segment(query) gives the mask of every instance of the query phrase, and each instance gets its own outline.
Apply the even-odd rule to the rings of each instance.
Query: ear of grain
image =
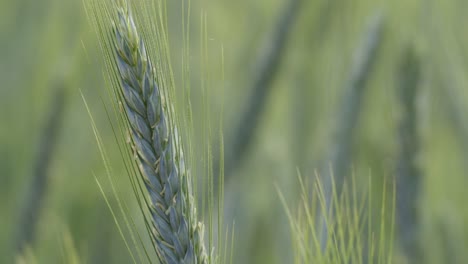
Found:
[[[393,247],[393,218],[395,210],[395,185],[383,186],[380,216],[378,223],[381,231],[375,232],[369,220],[372,215],[372,198],[370,177],[367,183],[357,185],[355,176],[346,179],[341,188],[341,193],[338,197],[335,182],[331,186],[334,197],[330,208],[327,208],[325,191],[318,175],[318,180],[311,184],[306,177],[305,181],[299,176],[300,197],[293,207],[289,206],[279,187],[278,188],[280,199],[286,211],[290,226],[291,240],[294,253],[294,263],[316,263],[325,264],[348,263],[356,264],[369,263],[392,263]],[[317,214],[321,214],[330,227],[328,234],[329,246],[323,250],[321,243],[321,226],[318,222]],[[371,231],[373,237],[366,238]],[[392,200],[387,200],[387,194]],[[334,214],[329,213],[333,210]],[[385,218],[389,216],[390,220]]]
[[[24,207],[21,212],[18,222],[18,233],[16,239],[16,250],[19,255],[23,254],[26,247],[30,246],[34,243],[37,223],[40,218],[41,212],[49,183],[49,171],[57,143],[61,125],[63,121],[64,116],[66,93],[61,83],[60,86],[55,88],[53,96],[53,101],[51,104],[51,108],[41,135],[37,158],[34,165],[33,173],[26,200],[24,202]]]
[[[366,31],[363,43],[356,51],[349,79],[347,83],[346,91],[337,120],[337,125],[334,138],[334,144],[331,149],[328,160],[331,165],[322,171],[322,179],[326,208],[325,212],[329,212],[333,202],[333,191],[335,188],[339,197],[342,185],[348,173],[350,160],[352,140],[352,136],[360,115],[362,102],[365,92],[365,87],[374,63],[377,57],[379,47],[382,41],[384,21],[383,15],[379,11],[371,20]],[[329,244],[329,227],[325,221],[325,217],[321,214],[321,244],[323,252]]]
[[[120,83],[117,93],[122,102],[130,130],[133,148],[144,184],[150,197],[149,209],[151,216],[153,230],[151,235],[155,245],[157,254],[161,263],[208,263],[208,259],[203,242],[203,225],[197,222],[196,214],[188,172],[185,167],[183,153],[178,136],[175,122],[171,119],[171,107],[156,82],[156,72],[146,51],[144,43],[136,29],[131,13],[127,8],[118,7],[114,21],[112,38],[118,76]]]
[[[412,49],[408,49],[404,54],[402,63],[399,70],[399,86],[398,93],[402,111],[402,115],[399,126],[399,154],[397,166],[398,171],[397,178],[397,217],[399,230],[399,241],[403,251],[410,263],[420,263],[422,255],[420,251],[419,238],[419,227],[418,199],[420,194],[422,173],[417,166],[416,159],[419,152],[418,121],[416,103],[418,92],[418,86],[420,71],[420,65],[417,57]]]
[[[225,162],[225,177],[228,182],[231,174],[243,159],[249,148],[256,132],[260,118],[265,107],[270,93],[273,87],[273,82],[280,68],[283,56],[284,56],[289,37],[302,6],[307,1],[301,0],[288,0],[286,5],[280,14],[274,26],[274,30],[267,40],[262,48],[253,70],[254,73],[252,83],[250,99],[246,105],[240,121],[234,131],[235,132],[230,139]],[[219,163],[215,161],[215,166]],[[219,171],[216,167],[215,171]]]

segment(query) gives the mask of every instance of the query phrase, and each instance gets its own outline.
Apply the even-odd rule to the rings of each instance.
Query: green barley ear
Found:
[[[191,263],[209,263],[210,259],[205,250],[203,235],[203,224],[197,221],[195,203],[192,192],[192,184],[188,169],[186,169],[180,136],[177,129],[177,121],[169,94],[172,87],[164,81],[167,69],[161,68],[160,63],[152,63],[142,36],[145,32],[139,33],[130,9],[131,5],[124,1],[105,1],[91,0],[87,10],[92,12],[91,20],[98,31],[112,88],[110,93],[121,112],[122,129],[128,131],[131,148],[124,148],[133,154],[135,164],[138,168],[136,175],[132,173],[131,177],[136,176],[141,179],[132,179],[133,187],[138,196],[143,195],[139,203],[143,210],[148,230],[160,263],[164,264]],[[148,48],[152,51],[158,50],[157,46]],[[141,190],[135,180],[142,183]]]
[[[150,197],[149,209],[151,213],[153,226],[152,237],[155,243],[157,253],[161,263],[207,263],[207,257],[203,242],[203,226],[197,222],[195,208],[188,173],[185,167],[183,154],[175,123],[170,120],[170,102],[165,102],[164,97],[156,82],[156,72],[146,52],[144,43],[137,32],[132,16],[127,8],[117,8],[117,19],[114,23],[113,32],[115,57],[120,79],[120,85],[118,93],[123,104],[130,128],[132,139],[132,144],[143,181]]]

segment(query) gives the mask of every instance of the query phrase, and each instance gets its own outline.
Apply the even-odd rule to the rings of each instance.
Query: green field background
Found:
[[[417,94],[417,124],[420,146],[416,160],[422,176],[417,206],[420,244],[426,263],[468,263],[468,209],[466,205],[468,177],[468,62],[468,2],[461,0],[398,0],[386,1],[356,0],[304,0],[292,26],[280,61],[247,151],[227,177],[225,188],[225,223],[235,223],[234,263],[292,263],[293,253],[287,218],[275,184],[294,205],[298,188],[297,171],[305,178],[315,176],[314,171],[327,163],[327,153],[334,142],[333,133],[347,81],[352,71],[354,53],[364,38],[370,19],[380,13],[384,21],[382,40],[367,82],[359,119],[352,136],[352,172],[359,179],[372,177],[372,191],[379,195],[382,185],[398,173],[395,168],[398,157],[398,123],[402,115],[397,93],[399,67],[408,47],[412,47],[418,56],[421,74]],[[131,263],[131,259],[95,180],[106,178],[106,172],[91,125],[91,120],[84,103],[84,97],[98,126],[111,162],[120,198],[132,202],[134,197],[121,162],[112,127],[104,105],[109,103],[97,36],[87,17],[83,2],[78,0],[0,0],[0,263],[15,263],[15,239],[21,227],[18,220],[29,192],[46,120],[57,88],[65,90],[63,115],[47,174],[48,180],[31,251],[38,263],[63,263],[64,240],[69,236],[82,263]],[[215,128],[222,111],[222,126],[226,140],[231,140],[249,101],[258,58],[289,0],[191,0],[189,60],[192,103],[195,125],[210,120]],[[168,1],[168,26],[176,84],[181,84],[183,42],[181,1]],[[207,37],[201,35],[202,16],[207,18]],[[209,76],[210,85],[202,87],[201,76]],[[201,53],[203,40],[207,43],[207,57]],[[209,115],[203,114],[204,104],[211,108]],[[138,208],[130,208],[131,214],[139,215]],[[211,142],[220,142],[216,131]],[[230,152],[229,143],[225,141],[226,153]],[[200,157],[194,157],[195,162],[204,163]]]

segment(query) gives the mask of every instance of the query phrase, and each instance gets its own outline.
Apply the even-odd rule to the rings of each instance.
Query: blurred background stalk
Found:
[[[403,52],[402,61],[398,69],[398,97],[402,113],[399,125],[398,142],[399,149],[398,153],[396,186],[397,188],[397,221],[398,235],[401,248],[409,263],[423,263],[421,257],[419,231],[420,226],[418,209],[421,190],[421,172],[418,167],[417,162],[419,151],[419,147],[418,120],[417,109],[418,87],[420,75],[420,68],[419,61],[411,46]]]
[[[266,38],[258,56],[254,62],[254,66],[252,69],[252,84],[249,90],[251,94],[248,98],[248,102],[244,105],[244,109],[241,113],[241,118],[227,142],[225,160],[225,182],[229,182],[231,174],[235,168],[239,167],[245,157],[254,137],[260,120],[273,85],[274,80],[281,66],[281,62],[285,52],[290,33],[296,20],[304,0],[287,0],[286,6],[282,10],[273,26],[271,35]],[[219,168],[213,171],[219,171]]]
[[[352,172],[350,167],[351,157],[351,149],[354,133],[354,129],[358,122],[362,106],[366,85],[378,55],[383,35],[383,14],[379,12],[372,17],[366,30],[361,44],[355,52],[348,80],[346,82],[340,108],[335,120],[335,127],[333,141],[326,164],[323,168],[320,175],[325,195],[325,212],[321,212],[318,223],[321,225],[320,241],[322,250],[325,251],[330,237],[327,224],[323,214],[329,214],[333,199],[332,186],[335,184],[338,197],[340,196],[342,185],[347,176],[351,176]]]
[[[59,81],[54,87],[49,112],[44,123],[45,125],[41,133],[41,136],[38,142],[38,147],[35,161],[24,203],[17,225],[17,233],[15,249],[18,255],[23,254],[26,247],[31,247],[34,243],[38,222],[41,216],[41,211],[44,206],[44,201],[47,194],[49,183],[49,175],[51,164],[54,158],[57,141],[60,139],[59,134],[64,117],[65,103],[65,90],[63,81]]]

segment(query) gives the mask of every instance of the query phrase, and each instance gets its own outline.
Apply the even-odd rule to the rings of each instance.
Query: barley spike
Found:
[[[117,93],[124,107],[127,118],[132,139],[132,145],[142,177],[150,198],[149,208],[153,227],[152,236],[160,262],[164,264],[189,263],[209,263],[203,242],[203,225],[196,220],[196,213],[187,171],[185,167],[183,154],[175,123],[171,120],[170,107],[163,93],[159,88],[156,82],[156,72],[145,49],[145,45],[138,33],[130,11],[126,8],[118,8],[113,27],[114,48],[117,70],[120,80],[120,87]]]

